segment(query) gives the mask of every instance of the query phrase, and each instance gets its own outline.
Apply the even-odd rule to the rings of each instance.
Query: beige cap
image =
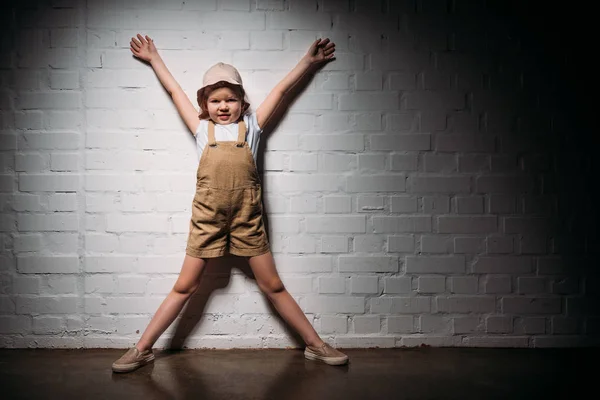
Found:
[[[240,75],[236,68],[229,64],[219,62],[208,69],[205,73],[203,79],[203,87],[214,84],[220,81],[225,81],[234,84],[242,85],[242,80]]]

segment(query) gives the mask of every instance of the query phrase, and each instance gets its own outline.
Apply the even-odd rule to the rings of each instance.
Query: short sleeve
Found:
[[[202,121],[204,120],[199,120],[199,123],[196,129],[196,130],[193,135],[195,136],[193,137],[197,137],[201,130],[202,126]]]
[[[262,133],[262,127],[259,127],[257,119],[257,115],[256,112],[252,112],[248,117],[249,126],[251,126],[251,129],[257,133],[258,134]]]
[[[257,120],[256,111],[246,115],[245,120],[248,129],[247,140],[250,148],[256,161],[258,148],[262,132],[262,128],[258,124]]]

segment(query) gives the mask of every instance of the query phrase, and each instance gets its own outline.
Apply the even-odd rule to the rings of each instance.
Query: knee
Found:
[[[190,296],[195,293],[199,286],[199,284],[197,283],[190,283],[176,282],[172,289],[173,292],[179,294],[183,295]]]
[[[282,281],[277,276],[277,278],[264,282],[259,283],[259,287],[261,291],[268,295],[279,293],[285,290],[285,287]]]

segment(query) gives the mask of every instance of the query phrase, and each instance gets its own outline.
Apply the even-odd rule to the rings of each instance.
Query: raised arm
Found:
[[[137,57],[149,63],[162,84],[171,96],[174,103],[180,115],[191,132],[195,134],[199,121],[198,116],[198,112],[180,86],[169,71],[159,54],[151,38],[137,34],[137,39],[133,37],[130,43],[132,53]]]
[[[312,44],[307,52],[298,63],[271,91],[260,106],[256,109],[257,121],[260,128],[264,127],[281,101],[285,93],[291,88],[310,70],[314,67],[334,59],[335,44],[327,39],[318,39]]]

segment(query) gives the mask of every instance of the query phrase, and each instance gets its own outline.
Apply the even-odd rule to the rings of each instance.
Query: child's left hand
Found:
[[[328,39],[330,38],[322,39],[319,38],[312,44],[304,57],[311,65],[320,64],[328,61],[334,59],[335,44]]]

